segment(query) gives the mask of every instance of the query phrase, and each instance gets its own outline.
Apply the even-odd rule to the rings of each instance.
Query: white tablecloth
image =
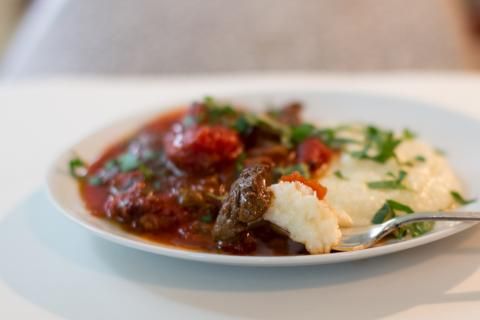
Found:
[[[46,167],[58,152],[91,131],[111,121],[143,108],[149,108],[168,100],[245,91],[253,91],[259,88],[341,90],[408,97],[436,104],[440,107],[454,109],[480,119],[480,76],[464,74],[401,74],[342,75],[283,74],[151,79],[57,79],[0,85],[0,319],[292,319],[369,319],[376,318],[399,319],[480,319],[480,227],[475,227],[465,232],[423,247],[369,260],[325,266],[277,269],[229,267],[182,261],[141,252],[119,246],[98,238],[62,216],[48,201],[43,183]]]

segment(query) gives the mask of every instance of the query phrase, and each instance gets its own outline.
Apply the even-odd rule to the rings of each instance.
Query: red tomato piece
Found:
[[[310,166],[310,168],[314,170],[320,168],[324,164],[328,163],[333,155],[333,151],[323,143],[320,139],[312,137],[303,141],[297,148],[297,162],[301,163],[305,163]]]
[[[191,172],[210,172],[217,168],[233,162],[243,150],[243,146],[237,133],[230,129],[220,126],[205,126],[207,125],[188,128],[176,128],[166,135],[164,142],[165,151],[169,159],[178,167],[183,170]]]
[[[324,198],[327,192],[327,188],[318,183],[317,181],[312,179],[308,179],[302,176],[297,172],[292,173],[288,175],[280,177],[280,181],[289,182],[298,182],[303,184],[309,187],[315,191],[318,199],[321,200]]]

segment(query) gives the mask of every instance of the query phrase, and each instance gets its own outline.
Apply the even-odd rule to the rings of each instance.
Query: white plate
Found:
[[[449,159],[466,186],[469,194],[475,196],[480,194],[480,152],[477,147],[478,139],[480,135],[480,123],[465,116],[414,101],[393,98],[336,92],[262,92],[225,98],[248,106],[253,110],[259,110],[273,104],[277,105],[294,100],[302,101],[305,105],[304,118],[311,122],[323,123],[328,122],[368,122],[399,130],[405,127],[413,129],[424,139],[446,151]],[[452,222],[437,223],[433,231],[421,237],[354,252],[337,253],[321,255],[274,257],[261,257],[235,256],[196,252],[155,243],[125,232],[107,221],[93,217],[86,209],[80,197],[76,182],[67,173],[68,162],[74,153],[91,162],[108,146],[132,133],[155,114],[150,113],[132,117],[116,123],[87,137],[59,156],[48,172],[47,183],[51,199],[65,215],[98,235],[104,238],[122,245],[162,255],[191,260],[223,264],[253,266],[290,266],[334,263],[362,259],[391,253],[426,244],[459,232],[473,225],[472,223]],[[471,204],[468,210],[479,210],[479,204]],[[158,113],[169,109],[165,107],[158,109]],[[180,104],[172,102],[173,106]]]

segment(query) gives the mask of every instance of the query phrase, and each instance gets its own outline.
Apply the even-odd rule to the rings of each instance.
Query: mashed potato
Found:
[[[454,206],[454,201],[449,193],[453,190],[462,192],[462,186],[446,159],[428,145],[418,140],[406,140],[397,147],[396,153],[401,163],[412,162],[411,166],[400,165],[393,158],[384,164],[379,163],[369,160],[357,160],[345,152],[337,162],[333,163],[326,175],[319,182],[328,188],[326,200],[336,211],[346,213],[352,218],[354,226],[362,226],[371,224],[372,217],[388,198],[410,206],[415,211],[430,211],[443,210]],[[391,179],[387,174],[392,173],[396,174],[403,169],[407,174],[403,183],[408,189],[404,190],[375,190],[368,187],[367,182]],[[334,174],[338,171],[346,178],[342,180]]]
[[[273,193],[274,198],[270,207],[265,214],[264,218],[288,232],[292,240],[303,243],[308,251],[313,254],[330,252],[332,247],[340,240],[341,235],[335,210],[329,206],[326,201],[320,201],[313,190],[309,187],[299,182],[280,182],[269,187]]]
[[[305,244],[307,250],[312,254],[329,252],[341,239],[341,228],[370,225],[374,214],[390,199],[409,206],[415,211],[437,211],[455,207],[455,202],[451,195],[451,191],[463,192],[462,186],[446,159],[427,144],[410,136],[403,139],[395,149],[396,157],[382,163],[368,159],[359,159],[352,156],[351,152],[365,149],[365,143],[351,143],[338,159],[333,160],[328,170],[318,181],[328,189],[325,199],[319,200],[311,188],[299,182],[281,182],[270,187],[274,195],[274,199],[264,218],[288,232],[292,240]],[[362,142],[366,139],[364,126],[344,128],[343,137]],[[402,171],[401,187],[377,188],[369,187],[369,182],[394,182],[400,175]],[[375,150],[367,149],[367,155],[371,157],[376,156]]]

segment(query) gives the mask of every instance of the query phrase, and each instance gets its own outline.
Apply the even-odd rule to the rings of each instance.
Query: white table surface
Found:
[[[480,76],[463,74],[421,74],[404,73],[377,75],[319,75],[291,74],[287,78],[283,74],[151,79],[54,79],[0,85],[0,319],[303,319],[452,319],[480,319],[480,226],[432,244],[392,255],[362,261],[325,266],[277,269],[229,267],[182,261],[141,252],[119,246],[98,238],[62,216],[47,199],[43,181],[46,168],[56,153],[91,131],[115,119],[144,108],[149,108],[171,99],[187,100],[192,96],[254,90],[258,88],[340,90],[410,97],[469,114],[480,119]]]

